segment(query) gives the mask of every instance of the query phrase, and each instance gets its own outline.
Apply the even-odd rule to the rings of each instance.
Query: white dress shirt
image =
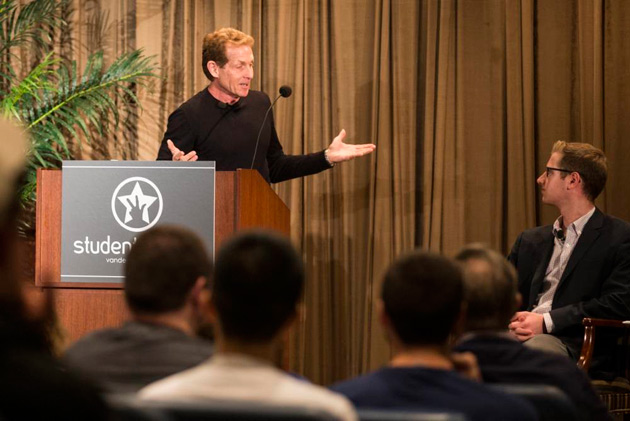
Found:
[[[562,215],[553,223],[554,241],[554,247],[552,255],[546,270],[541,292],[538,296],[537,303],[531,311],[543,315],[546,332],[549,333],[553,332],[554,326],[550,313],[552,308],[553,300],[556,291],[560,280],[572,253],[581,235],[585,225],[594,213],[595,206],[591,210],[576,220],[567,227],[564,233],[562,229]]]

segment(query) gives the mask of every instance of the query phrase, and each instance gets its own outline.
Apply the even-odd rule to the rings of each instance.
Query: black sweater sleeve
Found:
[[[168,119],[167,129],[165,133],[158,153],[157,160],[172,160],[172,155],[167,146],[167,141],[168,139],[172,140],[176,147],[183,151],[184,153],[188,153],[195,149],[196,137],[196,133],[187,120],[184,110],[180,107],[171,114]]]
[[[291,179],[318,173],[327,169],[331,168],[325,158],[324,151],[302,155],[285,155],[278,138],[273,119],[273,115],[271,115],[271,137],[266,157],[269,169],[270,179],[271,183],[276,183]]]

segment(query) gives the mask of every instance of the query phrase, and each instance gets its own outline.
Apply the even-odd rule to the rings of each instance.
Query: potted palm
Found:
[[[63,33],[67,26],[63,11],[68,9],[68,0],[34,0],[20,7],[15,0],[0,0],[0,113],[5,117],[16,119],[28,130],[31,141],[31,148],[26,175],[21,191],[22,204],[26,210],[32,210],[35,198],[36,172],[38,168],[58,168],[62,160],[73,158],[71,145],[85,141],[90,142],[96,134],[100,139],[108,129],[117,129],[121,120],[120,115],[127,110],[138,107],[137,88],[146,86],[149,81],[157,76],[152,58],[144,56],[140,49],[120,55],[108,66],[104,65],[103,50],[90,54],[82,71],[77,70],[77,62],[59,57],[53,48],[53,41],[55,34]],[[23,222],[22,232],[31,231],[33,218],[26,216]],[[38,59],[30,66],[22,59],[24,50]]]

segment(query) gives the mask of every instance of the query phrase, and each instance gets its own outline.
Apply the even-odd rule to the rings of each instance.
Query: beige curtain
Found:
[[[421,117],[423,121],[423,178],[422,245],[430,249],[451,254],[465,243],[483,242],[506,253],[518,233],[526,228],[554,221],[558,211],[540,202],[534,179],[544,170],[553,143],[558,139],[592,143],[606,151],[610,162],[609,183],[597,203],[604,211],[626,219],[630,219],[630,211],[625,160],[630,156],[630,144],[623,139],[630,134],[628,119],[624,115],[628,98],[627,72],[629,55],[627,29],[630,16],[630,2],[587,0],[582,1],[564,0],[544,1],[526,0],[430,1],[423,1],[422,46],[427,52],[421,56]]]
[[[424,87],[424,166],[423,247],[451,254],[467,242],[480,241],[501,249],[526,226],[533,226],[535,222],[534,157],[534,101],[533,2],[477,1],[473,2],[427,1],[422,4],[428,20],[424,28],[426,45]]]
[[[482,241],[506,253],[520,230],[555,220],[556,210],[541,204],[534,180],[544,169],[552,143],[558,139],[590,142],[605,149],[611,167],[607,191],[597,203],[607,212],[630,220],[630,190],[625,164],[630,157],[629,83],[630,51],[627,30],[630,25],[630,2],[618,0],[361,0],[351,1],[329,0],[74,0],[74,46],[105,47],[109,59],[133,47],[156,57],[163,79],[156,82],[154,92],[141,94],[144,110],[118,135],[130,147],[124,153],[115,148],[95,154],[86,149],[83,153],[93,157],[119,153],[129,159],[154,159],[169,114],[182,102],[207,85],[199,63],[202,35],[223,26],[235,26],[255,36],[256,75],[254,87],[274,96],[282,83],[293,86],[293,97],[279,101],[274,111],[279,134],[287,154],[323,150],[342,127],[347,130],[349,142],[377,142],[377,153],[314,176],[279,184],[275,189],[291,209],[292,237],[305,258],[308,274],[304,313],[293,336],[290,357],[291,368],[322,384],[367,371],[384,363],[390,355],[374,310],[384,269],[395,257],[417,245],[450,255],[467,242]],[[109,18],[108,31],[99,17],[103,11]],[[74,57],[84,61],[85,54],[74,50]]]

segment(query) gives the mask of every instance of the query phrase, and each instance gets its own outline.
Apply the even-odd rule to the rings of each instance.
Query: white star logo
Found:
[[[126,210],[125,212],[124,223],[126,224],[132,220],[133,218],[131,214],[132,211],[142,211],[142,219],[146,224],[150,223],[148,212],[149,209],[157,199],[157,197],[145,195],[142,191],[139,182],[136,181],[135,185],[130,195],[118,197],[118,200],[124,205]]]
[[[130,177],[121,182],[116,188],[112,196],[111,203],[111,207],[114,218],[122,228],[132,232],[141,232],[147,230],[155,225],[159,220],[162,214],[163,208],[163,200],[162,195],[155,183],[148,179],[143,177]],[[118,194],[126,185],[134,185],[131,194],[123,196],[118,196]],[[150,213],[154,215],[152,220],[148,211],[154,208],[157,204],[157,211]],[[137,226],[140,218],[145,225],[141,227]],[[130,222],[136,220],[135,226],[126,225]],[[151,195],[145,194],[145,191],[151,192]],[[121,214],[119,217],[117,210],[117,206]],[[124,206],[124,216],[122,215],[123,211]]]

